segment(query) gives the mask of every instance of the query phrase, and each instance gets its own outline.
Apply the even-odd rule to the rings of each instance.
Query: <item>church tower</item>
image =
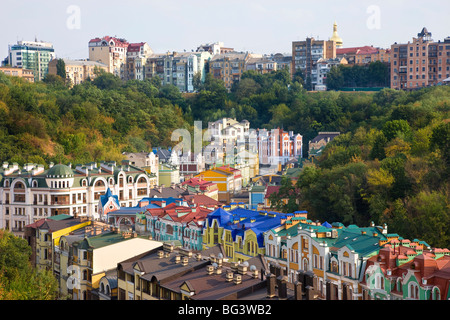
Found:
[[[340,38],[337,32],[337,24],[338,23],[334,22],[333,29],[333,34],[330,40],[336,42],[336,47],[338,48],[342,48],[343,44],[343,42],[342,38]]]

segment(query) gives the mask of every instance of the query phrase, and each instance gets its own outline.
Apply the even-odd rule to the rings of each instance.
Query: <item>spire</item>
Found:
[[[343,46],[343,42],[342,38],[339,37],[337,30],[337,25],[336,20],[333,25],[333,34],[330,40],[336,42],[336,47],[340,48],[341,47]]]

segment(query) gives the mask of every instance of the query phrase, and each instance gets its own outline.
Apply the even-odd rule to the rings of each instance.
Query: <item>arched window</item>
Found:
[[[411,282],[409,285],[409,298],[414,299],[418,299],[419,297],[419,288],[417,284],[418,283]]]
[[[85,187],[87,186],[87,181],[88,180],[84,179],[82,181],[82,186]]]
[[[18,182],[14,185],[14,189],[24,189],[25,187],[23,183],[19,181],[20,182]]]
[[[105,291],[106,295],[110,295],[110,289],[109,285],[106,285],[106,293]]]
[[[103,293],[105,292],[105,287],[103,283],[101,283],[100,286],[100,292]]]
[[[104,187],[105,185],[104,181],[99,179],[97,180],[96,181],[94,187]]]
[[[128,183],[133,183],[133,178],[134,177],[130,176],[128,178]]]
[[[138,183],[145,183],[148,181],[144,178],[146,177],[141,177],[138,179]]]
[[[434,287],[432,291],[431,299],[434,300],[441,300],[440,293],[440,291],[438,287]]]
[[[5,180],[4,185],[4,187],[10,187],[10,185],[9,180]]]

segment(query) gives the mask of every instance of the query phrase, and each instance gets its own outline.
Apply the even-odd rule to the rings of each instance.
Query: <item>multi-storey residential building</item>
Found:
[[[291,64],[292,66],[292,56],[289,54],[276,53],[276,54],[269,55],[265,55],[265,59],[266,58],[275,62],[276,64],[277,70],[281,70],[286,69],[291,73],[292,73]]]
[[[291,131],[287,132],[282,129],[278,128],[269,130],[265,129],[257,129],[257,143],[259,159],[259,164],[272,165],[283,165],[292,158],[297,158],[302,155],[302,136],[299,134],[295,134]]]
[[[130,43],[127,48],[126,59],[126,65],[125,78],[128,80],[145,80],[145,67],[148,59],[153,53],[153,51],[149,45],[145,42],[141,42],[139,43]]]
[[[303,41],[296,41],[292,42],[292,74],[294,74],[298,69],[302,71],[306,86],[311,82],[311,87],[307,89],[314,89],[313,72],[316,68],[317,60],[322,59],[328,60],[336,58],[336,42],[332,40],[327,41],[325,40],[317,40],[313,38],[308,38]]]
[[[163,85],[170,84],[177,86],[181,92],[192,92],[195,90],[194,85],[194,76],[199,73],[200,79],[204,83],[206,75],[206,63],[210,60],[211,56],[210,52],[205,51],[203,52],[177,52],[162,54],[153,54],[147,58],[145,66],[145,78],[159,77],[161,80]]]
[[[333,66],[344,65],[348,64],[346,58],[335,58],[333,59],[329,59],[327,60],[323,59],[319,59],[316,64],[316,69],[312,71],[312,76],[311,81],[317,91],[326,91],[327,87],[326,82],[327,76]]]
[[[100,71],[102,70],[108,72],[108,66],[102,63],[94,61],[82,60],[78,60],[62,59],[65,65],[66,77],[70,80],[72,85],[77,85],[83,82],[88,79],[95,79],[97,70]],[[54,59],[49,63],[48,70],[48,74],[57,75],[57,65],[58,59]]]
[[[34,74],[34,81],[40,81],[44,79],[48,72],[48,63],[55,58],[54,49],[52,43],[37,41],[18,41],[17,44],[9,45],[8,60],[8,64],[13,67],[32,70]]]
[[[308,220],[304,212],[299,211],[294,213],[285,224],[280,227],[271,230],[264,235],[266,248],[265,257],[272,270],[278,268],[277,272],[287,276],[289,282],[293,283],[306,273],[312,273],[314,287],[319,297],[334,300],[362,300],[362,289],[359,282],[365,271],[365,265],[367,260],[378,253],[381,247],[388,242],[386,226],[380,227],[373,225],[364,229],[353,225],[346,227],[339,223],[330,224],[326,222],[322,224]]]
[[[165,284],[176,280],[184,275],[193,273],[197,270],[205,271],[205,266],[212,264],[208,256],[212,254],[219,256],[221,253],[220,248],[216,247],[200,253],[195,253],[191,250],[187,250],[182,248],[176,248],[172,243],[164,243],[164,245],[139,256],[120,262],[117,267],[118,296],[118,300],[179,300],[189,298],[190,294],[183,291],[184,285],[176,291],[170,287],[166,287]]]
[[[277,64],[275,61],[268,58],[263,57],[259,58],[253,58],[253,57],[248,59],[247,63],[245,65],[245,71],[249,71],[251,70],[255,71],[259,74],[264,74],[272,72],[277,70]]]
[[[204,180],[199,177],[198,178],[194,177],[190,179],[183,182],[182,185],[184,187],[188,190],[192,190],[194,192],[198,193],[203,194],[213,199],[218,200],[218,188],[216,183],[210,181]]]
[[[336,54],[338,58],[345,58],[349,64],[363,65],[378,61],[385,63],[390,63],[390,49],[377,48],[372,46],[361,46],[363,47],[340,48],[336,50]]]
[[[377,255],[368,259],[365,269],[364,277],[361,280],[361,286],[363,290],[363,300],[446,300],[450,299],[449,284],[450,277],[449,273],[450,253],[449,249],[432,248],[424,242],[416,239],[412,241],[400,237],[396,234],[388,234],[389,243],[382,248]]]
[[[204,180],[212,182],[216,184],[218,188],[218,201],[229,203],[233,194],[238,193],[242,188],[242,180],[241,171],[232,167],[228,165],[229,166],[215,167],[215,166],[207,170],[201,172],[194,177]]]
[[[395,89],[412,90],[438,84],[450,76],[450,37],[440,41],[436,42],[431,39],[432,34],[424,27],[421,32],[412,41],[405,44],[400,44],[396,43],[391,46],[391,88]]]
[[[124,152],[123,154],[129,162],[130,165],[138,167],[143,169],[153,177],[150,181],[150,187],[152,188],[157,186],[159,181],[159,157],[153,152],[140,152],[134,153]]]
[[[247,260],[260,254],[264,255],[265,251],[264,238],[264,233],[274,228],[280,227],[286,220],[287,214],[263,211],[260,212],[237,207],[229,211],[219,208],[209,214],[204,227],[203,240],[204,249],[206,249],[218,244],[223,246],[226,258],[230,261],[238,262]]]
[[[33,82],[35,81],[34,74],[33,70],[20,68],[18,67],[0,67],[0,72],[1,72],[9,76],[14,76],[22,78],[29,82]]]
[[[60,237],[92,224],[94,222],[84,217],[78,218],[68,215],[60,215],[41,219],[33,223],[25,226],[25,238],[28,242],[32,250],[31,258],[31,262],[34,267],[41,269],[54,270],[53,264],[58,262],[55,256],[54,246],[59,245]]]
[[[17,163],[10,165],[5,162],[0,170],[1,179],[0,194],[0,227],[11,231],[18,236],[23,236],[25,226],[32,223],[41,218],[62,214],[86,216],[98,219],[102,219],[98,212],[99,197],[106,192],[109,187],[116,196],[117,195],[121,206],[133,206],[141,199],[149,195],[150,178],[145,170],[132,166],[117,166],[115,162],[101,162],[99,168],[95,162],[84,165],[78,165],[74,168],[69,165],[58,164],[56,165],[50,164],[49,169],[45,170],[43,165],[27,164],[21,169]]]
[[[178,205],[177,203],[173,203],[161,208],[152,208],[148,209],[142,214],[137,215],[136,220],[136,224],[141,224],[145,225],[145,234],[149,234],[153,239],[164,242],[179,243],[182,248],[197,250],[202,250],[202,235],[203,227],[206,217],[212,210],[199,206]]]
[[[109,72],[121,78],[121,79],[125,79],[126,72],[126,65],[127,51],[129,44],[125,39],[121,39],[114,37],[106,36],[102,38],[95,38],[90,40],[88,45],[89,49],[89,61],[95,61],[100,62],[108,66],[108,72]]]
[[[61,276],[67,278],[66,285],[68,286],[67,293],[72,300],[98,300],[100,292],[101,286],[100,280],[107,275],[109,271],[116,270],[118,263],[125,260],[139,255],[161,246],[161,242],[156,241],[141,237],[138,237],[136,233],[122,232],[115,227],[112,231],[102,232],[94,232],[89,236],[84,236],[80,239],[70,235],[61,237],[59,250],[61,254],[68,257],[68,270],[61,270]]]
[[[238,52],[229,52],[222,54],[217,54],[212,57],[210,61],[209,67],[209,71],[215,79],[219,79],[223,81],[225,86],[230,91],[233,83],[238,82],[242,75],[245,70],[245,66],[248,60],[252,56],[248,53]]]

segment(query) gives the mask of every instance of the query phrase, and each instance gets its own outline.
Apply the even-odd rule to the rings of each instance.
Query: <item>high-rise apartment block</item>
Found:
[[[432,34],[424,27],[421,32],[410,42],[403,44],[394,43],[391,47],[391,88],[395,89],[412,90],[438,84],[450,76],[450,37],[445,38],[444,41],[440,41],[436,42],[431,39]]]
[[[294,41],[292,44],[292,75],[298,70],[301,70],[306,84],[311,80],[312,90],[317,82],[317,74],[312,73],[316,68],[317,62],[321,59],[327,60],[336,58],[336,42],[332,40],[327,41],[325,40],[316,40],[313,38],[308,38],[303,41]]]
[[[48,72],[48,63],[55,58],[54,48],[51,43],[39,41],[18,41],[17,44],[11,45],[9,46],[8,59],[8,64],[12,67],[16,67],[24,69],[29,69],[33,71],[35,81],[40,81],[44,79]]]
[[[245,66],[247,62],[251,56],[248,52],[230,52],[222,54],[217,54],[212,57],[209,68],[209,72],[212,74],[215,79],[219,79],[224,81],[225,87],[230,91],[234,82],[238,82],[245,71]]]

